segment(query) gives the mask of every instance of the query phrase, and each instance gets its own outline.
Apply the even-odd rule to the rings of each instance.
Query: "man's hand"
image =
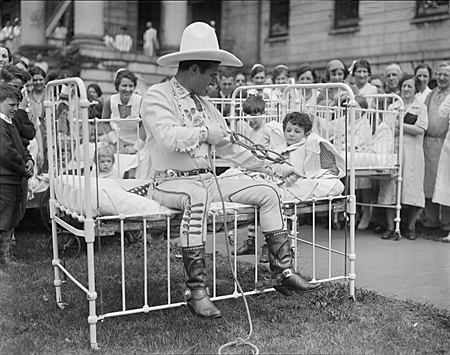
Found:
[[[206,126],[208,130],[208,135],[206,141],[208,143],[212,145],[215,145],[219,143],[221,139],[227,135],[225,128],[222,127],[219,123],[213,122],[212,123],[207,126]]]

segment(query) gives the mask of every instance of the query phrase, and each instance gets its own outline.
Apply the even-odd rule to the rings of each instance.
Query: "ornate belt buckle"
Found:
[[[172,169],[168,169],[167,171],[166,169],[166,174],[167,176],[172,178],[177,177],[177,173],[173,170]]]

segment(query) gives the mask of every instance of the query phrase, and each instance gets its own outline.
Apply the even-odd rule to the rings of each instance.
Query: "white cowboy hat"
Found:
[[[195,60],[218,61],[223,65],[230,66],[241,67],[243,64],[237,57],[230,53],[220,49],[215,31],[210,25],[202,22],[196,22],[186,27],[182,35],[179,52],[171,53],[160,57],[157,61],[158,64],[165,67],[178,67],[179,62],[184,61]]]

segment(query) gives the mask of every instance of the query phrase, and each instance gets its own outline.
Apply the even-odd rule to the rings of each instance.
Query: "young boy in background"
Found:
[[[34,163],[29,153],[24,147],[17,127],[13,121],[13,117],[17,111],[19,103],[22,101],[22,95],[16,87],[6,84],[0,84],[0,266],[11,265],[16,265],[10,254],[10,245],[12,230],[17,227],[22,217],[23,194],[27,194],[23,189],[22,183],[24,178],[29,178],[33,175]]]

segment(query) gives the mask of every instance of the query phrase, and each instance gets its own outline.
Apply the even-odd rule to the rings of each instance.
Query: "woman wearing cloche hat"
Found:
[[[188,307],[194,315],[209,319],[221,317],[221,313],[212,303],[206,290],[205,246],[206,230],[206,218],[211,202],[219,201],[219,191],[213,176],[210,156],[213,146],[221,157],[247,168],[283,177],[287,183],[298,180],[297,172],[291,167],[279,164],[272,164],[254,157],[249,151],[231,143],[227,136],[227,125],[222,115],[204,96],[209,85],[214,84],[217,78],[219,64],[240,67],[243,63],[232,54],[220,49],[214,29],[205,23],[198,22],[190,25],[184,30],[179,51],[158,58],[158,65],[178,68],[176,74],[168,81],[154,85],[146,92],[141,108],[141,112],[151,156],[151,184],[148,195],[165,206],[184,211],[180,232],[187,289],[185,294]],[[270,250],[270,265],[273,279],[278,278],[273,287],[288,297],[293,292],[311,292],[320,288],[320,284],[307,283],[294,269],[290,245],[284,226],[278,193],[271,184],[258,181],[234,179],[221,179],[218,183],[225,201],[255,205],[259,206],[261,226]]]

